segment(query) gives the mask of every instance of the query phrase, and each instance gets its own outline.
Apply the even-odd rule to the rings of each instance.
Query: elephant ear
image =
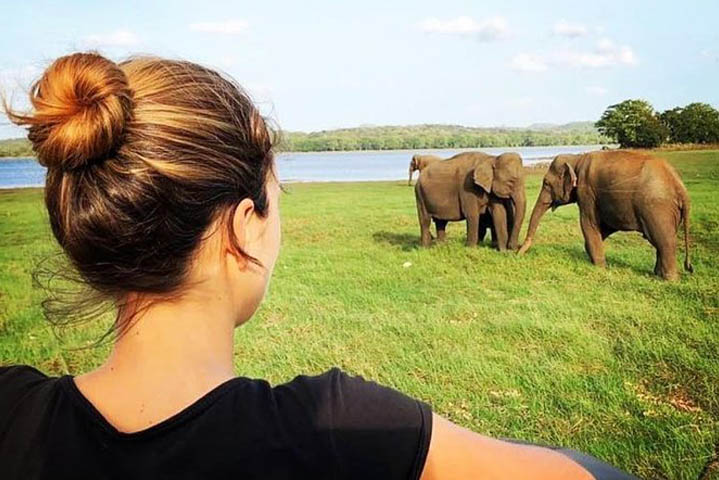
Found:
[[[490,193],[491,191],[492,183],[494,175],[493,165],[490,159],[486,161],[480,161],[475,164],[473,175],[474,183],[482,188],[485,192]]]
[[[564,167],[563,178],[563,201],[566,203],[570,202],[572,192],[577,186],[577,176],[571,164],[566,163]]]

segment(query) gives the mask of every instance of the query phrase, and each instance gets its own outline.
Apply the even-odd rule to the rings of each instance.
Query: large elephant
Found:
[[[441,162],[435,162],[424,170],[415,186],[415,190],[421,233],[421,245],[429,246],[431,238],[429,228],[433,219],[437,229],[438,240],[444,240],[446,224],[450,221],[467,220],[467,246],[477,245],[481,228],[483,238],[489,218],[485,217],[485,225],[481,224],[481,217],[489,212],[498,250],[517,249],[519,232],[526,209],[526,200],[524,182],[524,174],[521,157],[515,153],[506,153],[495,157],[479,152],[461,153]]]
[[[409,176],[408,185],[411,185],[412,180],[413,172],[418,170],[421,173],[426,167],[435,162],[443,160],[443,159],[435,155],[429,155],[415,154],[412,158],[409,165]]]
[[[542,186],[531,216],[527,235],[519,253],[525,253],[532,245],[540,219],[547,209],[576,202],[579,208],[580,224],[585,241],[585,249],[594,265],[606,266],[603,240],[616,231],[639,231],[657,250],[654,273],[668,280],[675,280],[679,276],[676,264],[676,237],[680,222],[684,222],[685,259],[684,266],[687,271],[693,271],[689,258],[689,221],[690,201],[686,190],[678,174],[666,161],[642,153],[621,151],[599,151],[578,155],[560,155],[555,157],[544,178]]]

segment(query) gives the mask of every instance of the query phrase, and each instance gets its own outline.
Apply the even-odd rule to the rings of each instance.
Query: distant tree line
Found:
[[[424,149],[435,148],[476,148],[594,144],[608,143],[610,138],[601,134],[590,122],[578,122],[562,126],[544,126],[523,129],[513,128],[477,128],[449,125],[379,126],[323,131],[309,133],[299,132],[288,132],[284,134],[282,149],[286,151],[318,151]]]
[[[378,126],[373,126],[310,132],[282,132],[280,150],[301,152],[312,151],[329,151],[423,149],[436,148],[440,149],[567,145],[603,144],[611,142],[610,138],[600,133],[591,122],[577,122],[564,125],[537,125],[522,129],[518,128],[479,128],[450,125]],[[30,144],[26,139],[0,140],[0,156],[34,156]]]
[[[621,147],[638,148],[653,148],[665,144],[719,144],[719,111],[707,103],[692,103],[683,107],[677,107],[660,113],[654,110],[653,106],[645,100],[631,99],[608,107],[595,125],[601,133],[615,140]]]
[[[5,140],[0,140],[0,157],[27,157],[34,156],[30,142],[25,139],[7,139]]]
[[[373,126],[310,132],[283,132],[280,150],[302,152],[313,151],[389,150],[406,149],[413,150],[434,148],[441,149],[601,144],[619,143],[621,147],[640,148],[653,148],[667,143],[676,144],[719,144],[719,111],[705,103],[692,103],[684,107],[677,107],[658,114],[646,100],[632,99],[608,107],[597,123],[577,122],[564,125],[537,125],[526,128],[479,128],[450,125]],[[0,140],[0,157],[16,157],[33,156],[31,145],[26,139]]]

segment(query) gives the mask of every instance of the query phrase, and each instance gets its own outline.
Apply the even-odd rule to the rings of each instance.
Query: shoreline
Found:
[[[283,184],[329,184],[370,183],[396,183],[400,182],[406,185],[406,179],[353,179],[311,180],[298,180],[292,179],[280,182]],[[547,161],[542,161],[523,166],[526,174],[531,175],[544,172],[551,163],[551,159]],[[0,186],[0,195],[17,191],[23,191],[31,189],[43,190],[44,185]],[[412,184],[413,186],[416,181],[416,178]]]
[[[452,149],[427,149],[405,150],[376,150],[342,151],[302,152],[283,152],[279,154],[288,154],[301,156],[343,154],[351,153],[358,154],[372,154],[393,152],[398,153],[408,153],[442,151],[472,151],[477,149],[469,148],[454,148]],[[337,184],[360,183],[375,183],[382,182],[386,183],[399,182],[405,182],[405,178],[385,178],[383,179],[339,179],[317,180],[302,180],[292,179],[281,182],[285,184]],[[719,145],[668,145],[654,149],[635,149],[643,151],[658,153],[684,151],[690,152],[703,151],[719,151]],[[552,157],[539,157],[534,161],[524,165],[525,172],[529,175],[534,175],[544,172],[552,161]],[[0,185],[0,193],[3,194],[31,189],[44,189],[44,184],[35,185],[14,185],[6,186]],[[0,157],[0,162],[18,160],[36,160],[35,157]],[[560,145],[558,146],[536,147],[520,147],[523,148],[544,148],[573,147],[577,145]],[[596,145],[585,145],[591,147]]]

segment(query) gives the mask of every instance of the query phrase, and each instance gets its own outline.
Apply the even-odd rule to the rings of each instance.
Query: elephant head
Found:
[[[580,155],[558,155],[552,162],[545,176],[536,202],[531,215],[527,235],[523,244],[519,251],[520,255],[530,248],[541,218],[550,207],[554,210],[560,206],[576,202],[577,175],[576,165]]]
[[[434,162],[442,160],[441,158],[434,155],[427,155],[415,154],[412,158],[409,167],[409,176],[408,185],[411,185],[413,172],[417,170],[421,171],[429,165]]]
[[[492,184],[492,193],[497,197],[506,199],[511,197],[515,191],[515,187],[523,176],[523,167],[521,157],[515,153],[503,153],[495,158],[494,163],[494,174]]]
[[[510,201],[497,204],[490,204],[493,216],[498,215],[496,221],[502,223],[506,222],[506,229],[502,228],[498,234],[498,239],[501,244],[499,248],[503,250],[505,246],[511,250],[517,250],[519,242],[519,236],[526,209],[526,197],[524,183],[524,171],[521,156],[516,153],[504,153],[491,159],[491,172],[487,172],[484,181],[488,181],[491,174],[491,181],[488,188],[477,181],[477,171],[475,171],[475,181],[481,188],[494,197]]]
[[[475,161],[473,173],[473,182],[488,194],[492,193],[496,196],[502,198],[510,198],[515,183],[521,174],[521,159],[515,154],[504,154],[497,157],[484,156]],[[518,165],[513,163],[513,157],[517,157]]]

